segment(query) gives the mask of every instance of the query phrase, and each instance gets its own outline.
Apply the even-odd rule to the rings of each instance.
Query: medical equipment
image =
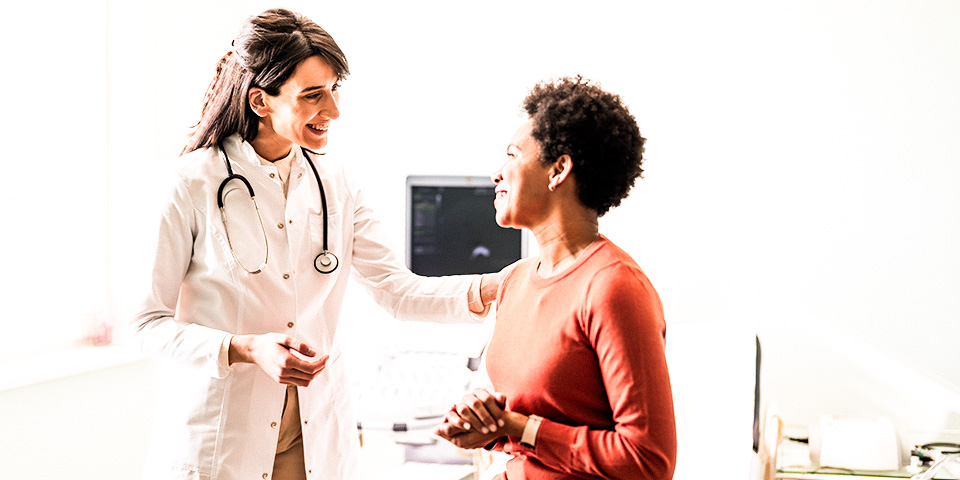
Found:
[[[222,144],[218,143],[218,147],[227,169],[228,175],[221,183],[218,189],[218,204],[226,233],[228,245],[237,264],[249,274],[256,274],[261,272],[266,266],[268,258],[268,245],[266,233],[255,198],[254,191],[251,184],[243,175],[233,173],[229,159]],[[239,180],[245,185],[258,217],[264,241],[264,259],[255,270],[251,270],[242,264],[235,251],[230,235],[224,206],[223,193],[226,186],[233,180]],[[316,257],[314,261],[315,268],[318,272],[327,274],[336,270],[339,264],[339,260],[335,254],[328,250],[328,213],[325,192],[317,169],[307,154],[307,149],[300,147],[303,155],[315,175],[320,193],[323,218],[322,250]]]

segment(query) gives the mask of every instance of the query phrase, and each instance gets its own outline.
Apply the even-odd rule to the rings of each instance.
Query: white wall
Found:
[[[71,363],[101,363],[105,357],[125,358],[125,362],[105,368],[98,368],[86,373],[55,378],[10,389],[0,389],[0,465],[3,471],[3,478],[43,480],[127,480],[139,478],[143,466],[156,399],[155,376],[156,365],[114,352],[91,352],[70,359]],[[72,365],[60,367],[70,371]]]
[[[409,174],[488,174],[498,166],[527,89],[540,79],[579,72],[623,96],[648,139],[646,176],[623,206],[603,218],[601,230],[633,254],[658,287],[670,322],[732,322],[758,329],[764,342],[765,385],[789,424],[805,425],[822,413],[859,412],[894,416],[900,428],[913,432],[960,430],[960,321],[960,200],[960,145],[960,2],[943,0],[765,2],[759,1],[583,2],[321,2],[297,0],[284,5],[308,14],[333,34],[348,55],[353,73],[341,90],[343,115],[332,131],[331,149],[348,156],[356,172],[364,172],[368,193],[401,248],[403,178]],[[90,267],[92,278],[110,272],[111,313],[118,317],[138,294],[127,290],[126,271],[150,255],[142,250],[160,185],[151,180],[179,151],[187,128],[196,121],[203,90],[243,18],[275,4],[257,1],[176,1],[107,3],[107,136],[89,132],[70,145],[104,142],[109,161],[109,270]],[[3,83],[17,96],[21,132],[32,132],[25,144],[46,146],[48,125],[95,129],[82,110],[57,108],[58,96],[79,94],[51,88],[87,78],[81,64],[58,82],[46,78],[75,56],[66,37],[61,55],[33,69],[44,82]],[[70,167],[77,158],[24,148],[14,152],[40,178]],[[382,319],[360,306],[347,313],[353,333]],[[70,205],[70,196],[55,188],[43,192]],[[80,13],[61,9],[67,24]]]
[[[100,318],[106,304],[108,279],[104,268],[108,252],[106,228],[107,186],[106,140],[107,116],[105,0],[82,2],[62,2],[56,14],[44,15],[33,2],[15,2],[4,6],[4,17],[11,20],[0,32],[0,44],[4,45],[3,73],[0,77],[0,89],[3,93],[4,118],[0,132],[4,150],[4,162],[0,174],[0,247],[3,251],[4,276],[0,283],[0,303],[4,309],[0,317],[0,360],[32,350],[37,341],[23,341],[35,335],[37,325],[58,325],[42,333],[44,346],[64,346],[87,334]],[[57,301],[49,301],[46,295],[55,294]],[[84,282],[73,281],[80,275]]]

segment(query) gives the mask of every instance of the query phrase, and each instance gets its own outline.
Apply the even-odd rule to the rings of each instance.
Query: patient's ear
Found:
[[[550,182],[549,180],[548,188],[552,191],[559,187],[567,178],[570,174],[573,168],[572,159],[567,153],[557,158],[551,166],[550,169]]]

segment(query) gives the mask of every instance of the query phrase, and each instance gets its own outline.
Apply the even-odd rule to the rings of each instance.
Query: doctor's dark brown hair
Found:
[[[637,122],[619,97],[578,76],[562,78],[552,83],[543,82],[536,85],[523,102],[523,108],[532,120],[533,126],[531,136],[539,143],[541,164],[547,166],[565,154],[571,156],[579,201],[602,215],[626,198],[636,179],[642,176],[643,153],[645,140],[641,135]]]
[[[244,140],[250,141],[257,135],[259,118],[249,106],[248,92],[251,87],[261,88],[269,95],[275,96],[301,62],[313,56],[319,56],[331,66],[341,81],[349,74],[347,59],[331,36],[314,22],[303,15],[284,9],[271,9],[246,20],[233,44],[233,49],[220,59],[216,67],[216,73],[205,94],[201,116],[181,154],[212,146],[238,132]]]

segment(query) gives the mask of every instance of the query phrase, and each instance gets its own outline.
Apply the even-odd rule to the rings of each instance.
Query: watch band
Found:
[[[536,446],[537,435],[543,418],[536,415],[530,415],[525,425],[520,441],[521,446],[528,448],[534,449]]]

